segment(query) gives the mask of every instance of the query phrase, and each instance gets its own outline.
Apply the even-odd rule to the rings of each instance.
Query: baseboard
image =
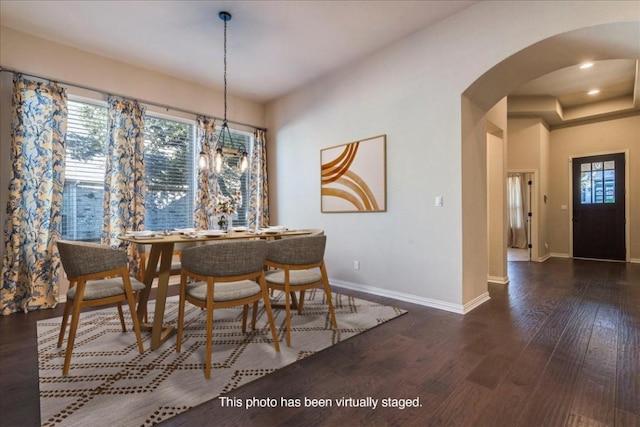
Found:
[[[443,310],[459,314],[465,314],[482,303],[489,299],[487,292],[486,297],[483,295],[464,305],[450,303],[448,302],[426,298],[410,294],[364,285],[334,279],[330,279],[330,285],[353,290],[394,299]]]
[[[532,261],[536,262],[540,262],[541,263],[546,261],[552,257],[552,255],[551,254],[547,254],[534,260]]]
[[[569,254],[557,253],[551,253],[550,255],[551,257],[562,258],[572,258]],[[634,264],[640,264],[640,258],[630,258],[628,262]],[[596,261],[608,261],[610,260],[593,259]],[[623,261],[610,261],[613,262],[625,262]]]
[[[508,276],[501,277],[497,276],[492,276],[488,275],[486,280],[490,283],[499,284],[505,285],[509,283],[509,279]]]
[[[485,293],[466,303],[463,307],[464,314],[468,313],[485,302],[489,300],[490,300],[490,296],[488,292]]]

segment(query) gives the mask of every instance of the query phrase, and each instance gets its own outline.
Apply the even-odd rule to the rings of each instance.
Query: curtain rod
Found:
[[[102,90],[91,87],[80,85],[73,83],[36,75],[29,73],[11,69],[0,66],[0,72],[6,72],[15,74],[19,74],[68,86],[100,93],[107,96],[111,95],[126,98],[131,98],[128,96],[114,93],[106,92]],[[223,118],[215,116],[208,115],[170,106],[140,99],[137,99],[138,102],[152,106],[162,108],[167,110],[171,110],[196,116],[204,116],[213,118],[217,120],[223,120]],[[258,130],[268,131],[267,128],[265,128],[245,123],[229,120],[226,121],[232,124],[249,127]]]

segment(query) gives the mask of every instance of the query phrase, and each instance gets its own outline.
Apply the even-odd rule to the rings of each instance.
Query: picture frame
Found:
[[[323,149],[320,154],[321,164],[321,213],[372,212],[383,212],[387,211],[386,192],[386,134]]]

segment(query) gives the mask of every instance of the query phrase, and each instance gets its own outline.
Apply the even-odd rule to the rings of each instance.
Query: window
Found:
[[[145,219],[145,229],[150,230],[172,230],[178,228],[187,228],[193,226],[194,194],[195,183],[194,174],[194,124],[170,119],[146,115],[145,120],[145,181],[147,187],[145,201],[146,214]]]
[[[69,100],[66,142],[66,152],[65,183],[63,191],[62,220],[62,238],[66,240],[100,241],[102,228],[105,166],[105,151],[108,129],[107,107],[103,105],[85,103]]]
[[[245,226],[248,224],[247,213],[247,207],[249,200],[249,172],[247,171],[241,174],[237,169],[240,158],[227,156],[223,171],[218,179],[219,188],[223,195],[228,196],[235,194],[239,190],[242,195],[242,205],[238,207],[236,215],[232,218],[234,226]],[[244,151],[248,152],[253,145],[252,142],[253,135],[249,133],[231,130],[231,142],[224,141],[224,146],[225,150],[231,150],[240,154]],[[251,158],[250,152],[248,157]]]
[[[192,227],[197,180],[195,145],[195,122],[152,114],[145,115],[145,145],[144,152],[146,190],[145,203],[145,229],[157,231]],[[108,111],[105,103],[69,100],[66,145],[65,185],[63,192],[62,221],[62,239],[100,242],[102,232],[105,165],[105,153],[108,135]],[[237,170],[238,157],[228,157],[226,166],[218,181],[222,194],[229,195],[241,191],[243,202],[233,220],[235,225],[247,225],[246,215],[249,191],[249,173],[240,174]],[[232,130],[231,142],[225,141],[225,148],[241,153],[252,146],[252,134]]]
[[[581,175],[581,204],[588,204],[615,203],[615,161],[593,162],[583,163],[580,165]]]

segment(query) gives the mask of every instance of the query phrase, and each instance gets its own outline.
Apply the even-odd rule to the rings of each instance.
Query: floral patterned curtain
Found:
[[[267,177],[267,151],[266,130],[260,130],[254,131],[254,143],[250,165],[249,192],[250,198],[248,208],[248,224],[250,228],[269,226],[268,186]]]
[[[194,212],[194,227],[199,230],[205,230],[209,229],[209,209],[212,201],[216,194],[211,194],[209,182],[217,182],[214,174],[212,165],[208,165],[209,167],[198,170],[198,184]],[[211,159],[211,154],[217,149],[217,141],[215,137],[215,119],[209,118],[202,116],[198,116],[196,122],[196,132],[198,144],[207,159]]]
[[[58,300],[58,273],[60,266],[59,254],[54,244],[61,237],[61,214],[65,156],[64,141],[67,123],[67,99],[66,90],[54,83],[29,81],[21,76],[14,76],[11,134],[13,168],[11,172],[5,229],[6,252],[2,264],[2,288],[0,296],[0,311],[5,315],[20,311],[28,311],[54,307]]]
[[[137,245],[129,245],[117,239],[128,231],[144,230],[145,203],[144,164],[144,122],[145,108],[139,105],[137,101],[122,99],[110,96],[108,100],[108,128],[109,136],[106,157],[104,212],[102,242],[114,248],[127,247],[128,255],[132,272],[137,273],[139,262],[139,254],[137,250]]]

